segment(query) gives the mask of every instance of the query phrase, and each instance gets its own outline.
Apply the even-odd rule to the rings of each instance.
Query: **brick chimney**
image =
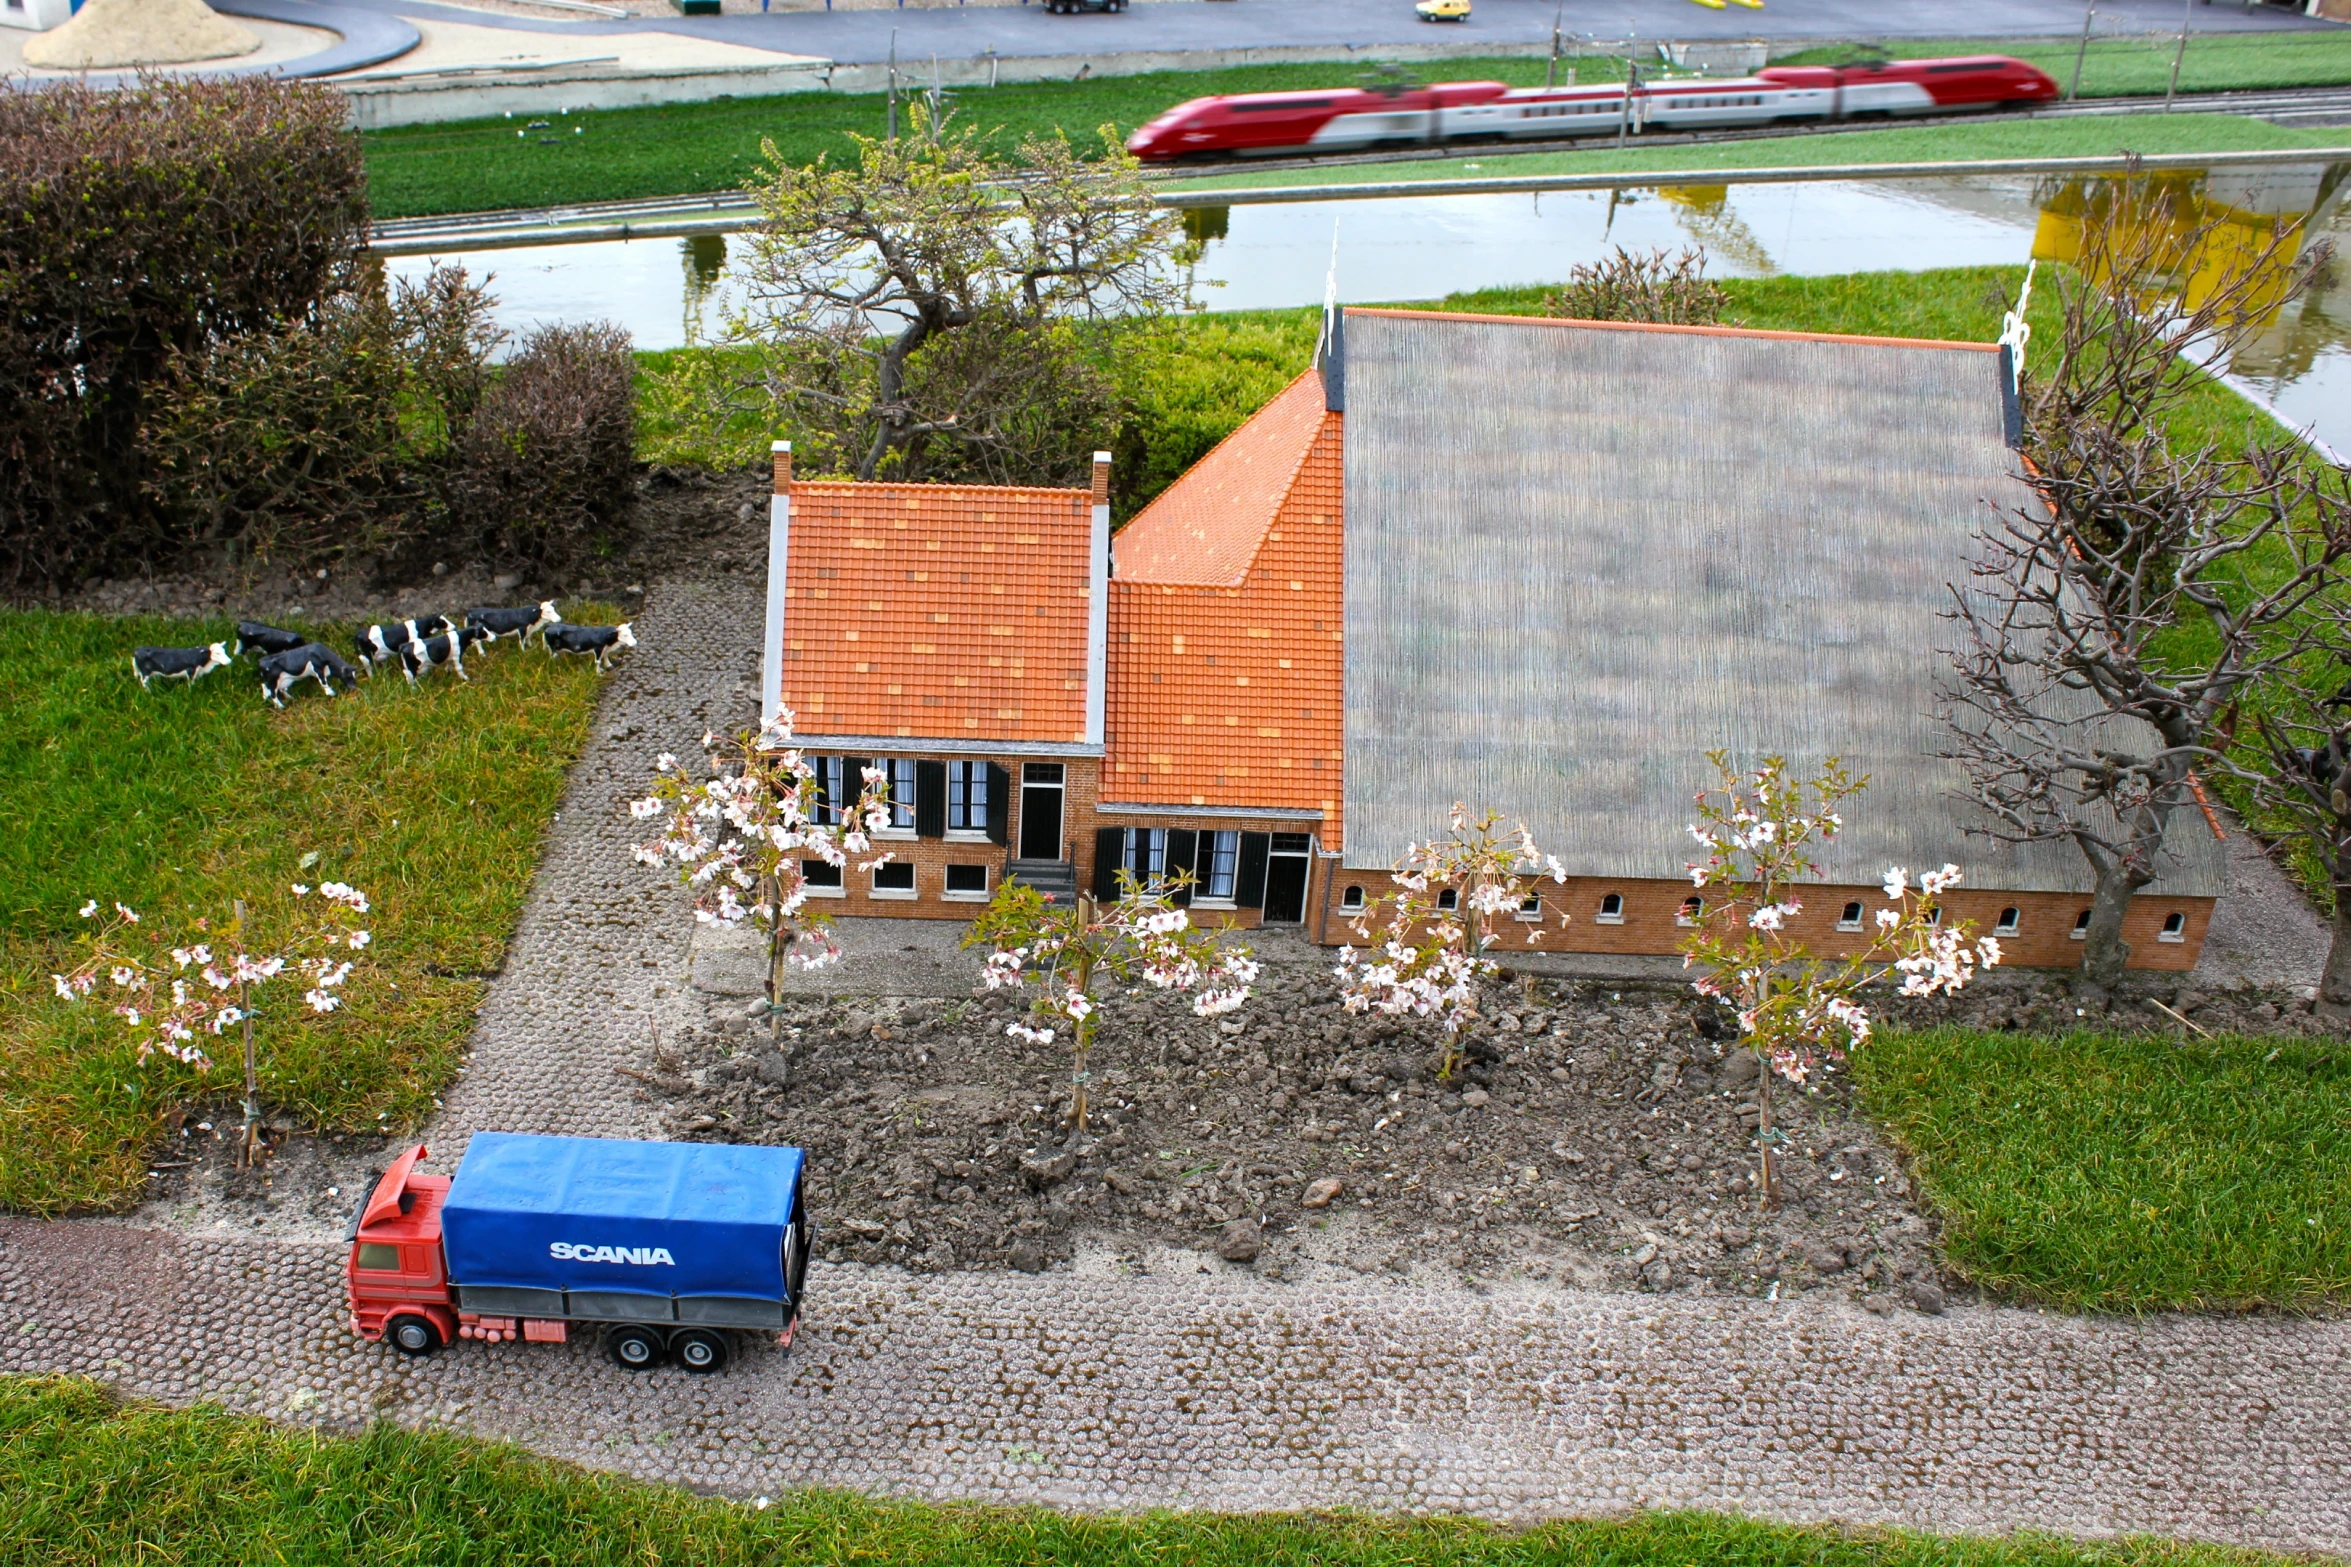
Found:
[[[774,441],[771,448],[773,470],[766,611],[761,678],[761,719],[763,729],[776,723],[781,709],[790,522],[791,446],[788,441]]]

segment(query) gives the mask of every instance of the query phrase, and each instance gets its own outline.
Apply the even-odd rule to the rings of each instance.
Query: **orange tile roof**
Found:
[[[1295,383],[1160,496],[1116,537],[1110,615],[1107,749],[1101,796],[1116,803],[1320,810],[1326,846],[1336,847],[1341,821],[1343,610],[1341,416],[1324,411],[1319,381],[1311,373]]]
[[[1082,743],[1085,737],[1088,576],[1092,497],[1084,490],[817,481],[792,484],[782,703],[796,713],[799,733]]]
[[[1299,377],[1190,469],[1114,536],[1115,578],[1167,584],[1240,585],[1325,418],[1321,379],[1311,371]]]

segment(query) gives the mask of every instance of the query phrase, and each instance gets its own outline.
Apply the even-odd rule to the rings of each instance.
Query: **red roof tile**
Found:
[[[1324,411],[1318,379],[1302,377],[1161,496],[1118,535],[1110,605],[1109,696],[1103,798],[1128,803],[1322,811],[1325,843],[1336,848],[1340,822],[1342,738],[1342,638],[1341,417]]]
[[[1085,739],[1088,577],[1092,496],[1083,490],[938,485],[795,482],[787,564],[783,698],[802,733],[1079,743]]]

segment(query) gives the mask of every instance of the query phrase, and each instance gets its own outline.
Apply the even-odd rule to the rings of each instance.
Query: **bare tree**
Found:
[[[2308,666],[2280,676],[2267,694],[2266,710],[2254,716],[2250,733],[2234,755],[2264,829],[2286,828],[2299,839],[2329,884],[2332,900],[2331,942],[2316,1001],[2317,1016],[2338,1020],[2351,1017],[2351,710],[2351,689],[2343,675],[2351,665],[2351,618],[2341,606],[2331,605],[2327,652]]]
[[[2223,358],[2305,285],[2324,254],[2295,258],[2293,226],[2281,219],[2257,244],[2229,243],[2183,187],[2136,179],[2116,182],[2091,217],[2075,274],[2062,280],[2062,333],[2050,372],[2024,386],[2025,445],[2037,501],[2000,515],[1982,536],[1969,590],[1953,590],[1959,638],[1944,705],[1972,798],[1988,812],[1987,833],[2010,842],[2071,841],[2089,861],[2095,884],[2082,966],[2089,987],[2112,986],[2130,958],[2121,930],[2130,897],[2162,874],[2171,822],[2195,797],[2197,769],[2225,770],[2235,712],[2310,655],[2323,633],[2311,610],[2342,591],[2351,530],[2342,479],[2294,441],[2252,421],[2236,449],[2180,443],[2183,407],[2202,381],[2192,364]]]
[[[764,347],[757,381],[737,387],[737,401],[818,435],[819,457],[861,479],[924,476],[937,447],[1029,455],[1011,466],[1032,468],[1066,447],[1077,463],[1100,442],[1097,431],[1075,430],[1049,452],[1036,450],[1040,399],[1058,423],[1096,421],[1110,406],[1109,383],[1085,364],[1087,328],[1156,317],[1187,304],[1192,246],[1175,214],[1155,207],[1134,162],[1108,133],[1100,156],[1082,160],[1062,136],[1026,139],[1008,164],[993,157],[976,130],[935,123],[918,103],[910,136],[859,142],[855,167],[790,167],[768,146],[771,170],[755,191],[762,210],[741,269],[747,300],[727,329],[731,343]],[[981,461],[989,477],[1041,479],[1048,475],[1004,473],[1005,461]]]

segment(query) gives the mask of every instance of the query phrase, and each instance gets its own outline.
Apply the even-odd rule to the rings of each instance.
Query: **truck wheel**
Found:
[[[628,1326],[612,1329],[606,1337],[606,1352],[612,1361],[623,1368],[633,1370],[648,1370],[658,1367],[666,1357],[660,1335],[651,1328]]]
[[[730,1358],[729,1345],[721,1334],[709,1330],[691,1329],[676,1333],[670,1340],[669,1352],[676,1365],[682,1370],[698,1374],[714,1374],[724,1370]]]
[[[438,1327],[427,1318],[411,1314],[402,1314],[391,1319],[386,1325],[385,1337],[404,1355],[414,1358],[428,1356],[443,1348],[444,1341]]]

